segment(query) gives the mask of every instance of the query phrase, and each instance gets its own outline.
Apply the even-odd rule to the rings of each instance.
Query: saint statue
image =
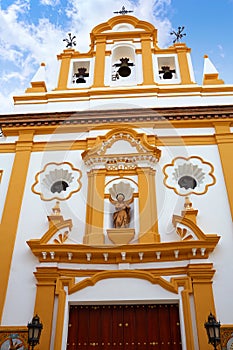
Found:
[[[113,224],[114,228],[128,228],[128,227],[130,223],[130,208],[129,204],[133,202],[133,189],[129,186],[131,185],[121,182],[118,184],[113,186],[113,188],[109,190],[112,196],[113,194],[113,199],[111,195],[110,197],[110,201],[115,207],[115,211],[113,214]],[[128,190],[123,192],[121,192],[118,190]]]

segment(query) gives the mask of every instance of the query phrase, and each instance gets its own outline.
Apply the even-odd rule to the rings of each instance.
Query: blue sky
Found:
[[[228,84],[233,84],[233,0],[104,0],[14,0],[0,0],[0,114],[9,113],[12,109],[12,96],[23,93],[30,83],[41,62],[46,62],[49,89],[56,85],[56,55],[66,47],[63,41],[69,31],[77,36],[77,51],[89,51],[89,34],[93,27],[113,16],[113,11],[120,10],[123,5],[128,9],[134,10],[133,15],[140,19],[152,22],[159,32],[159,47],[171,46],[172,38],[169,33],[172,29],[176,30],[178,26],[184,25],[186,34],[185,41],[188,47],[192,49],[192,59],[197,83],[201,84],[203,67],[203,55],[207,54],[218,70],[222,79]]]

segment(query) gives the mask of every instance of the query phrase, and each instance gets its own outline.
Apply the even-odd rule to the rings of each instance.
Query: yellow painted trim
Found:
[[[124,263],[139,263],[173,261],[179,261],[193,259],[200,259],[204,260],[208,258],[210,253],[214,250],[219,241],[220,237],[215,234],[211,234],[205,235],[193,221],[189,219],[175,216],[173,219],[175,226],[178,221],[185,225],[193,231],[197,238],[204,236],[205,237],[195,240],[186,240],[174,242],[161,242],[153,243],[153,241],[136,244],[123,245],[106,245],[100,242],[99,246],[86,242],[90,245],[72,244],[49,244],[47,243],[60,229],[69,227],[72,223],[71,220],[62,221],[51,226],[41,239],[33,239],[27,242],[33,254],[37,257],[39,261],[44,263],[49,262],[93,264],[110,264],[123,263],[121,252],[124,251],[126,255]],[[85,239],[88,240],[93,232],[90,228],[86,233]],[[101,228],[99,233],[95,231],[95,239],[102,239]],[[86,254],[88,253],[92,256],[88,262]],[[72,258],[70,261],[67,252],[72,253]],[[140,259],[139,253],[144,252],[143,259]],[[55,257],[51,258],[50,252],[55,252]],[[108,254],[108,259],[104,260],[104,253]],[[174,251],[179,251],[178,257],[176,257]],[[158,260],[156,252],[161,252]],[[192,253],[195,247],[195,255]],[[92,215],[91,210],[89,210],[90,216]]]
[[[217,144],[216,139],[214,135],[204,135],[198,136],[192,135],[194,136],[159,136],[156,142],[157,147],[166,146],[178,146],[207,145],[213,145]],[[77,140],[71,141],[35,142],[32,149],[33,152],[51,151],[66,150],[85,150],[94,146],[95,142],[94,140],[90,143],[91,142],[86,141],[82,141]],[[12,146],[12,150],[6,150],[2,149],[0,144],[0,153],[12,153],[15,151]],[[151,145],[154,145],[154,141],[150,140],[150,136],[148,136],[148,140]],[[110,128],[106,125],[106,129]],[[66,130],[62,131],[66,133]],[[87,142],[90,144],[87,146]]]
[[[190,265],[189,268],[188,274],[192,279],[193,288],[194,302],[196,317],[196,324],[198,336],[199,350],[203,350],[212,349],[212,346],[208,345],[208,341],[205,328],[203,326],[207,319],[210,312],[216,315],[215,310],[215,306],[213,293],[212,286],[212,279],[215,272],[212,268],[212,264],[198,264],[196,265]]]
[[[154,276],[150,273],[145,271],[133,270],[135,271],[125,270],[111,270],[113,271],[108,271],[98,272],[93,276],[85,279],[79,282],[69,289],[69,294],[72,294],[78,291],[87,288],[85,287],[93,286],[100,281],[107,279],[118,278],[132,278],[143,279],[148,281],[153,284],[157,284],[159,285],[164,289],[176,294],[178,293],[178,288],[177,290],[176,286],[162,278],[157,276]]]
[[[148,35],[143,35],[141,38],[142,59],[143,77],[143,85],[148,85],[155,84],[154,80],[153,63],[152,58],[151,43],[150,36]]]
[[[2,332],[6,331],[14,333],[17,333],[17,331],[24,331],[22,332],[26,331],[27,333],[28,329],[26,326],[0,326],[0,331],[4,331]]]
[[[174,46],[176,50],[179,64],[181,80],[182,85],[183,84],[190,84],[195,83],[191,81],[190,70],[187,57],[188,49],[184,43],[175,43]]]
[[[154,135],[147,135],[147,141],[152,147],[155,143],[157,147],[166,146],[176,146],[207,145],[214,145],[220,143],[228,143],[233,142],[233,135],[229,133],[222,136],[218,133],[217,140],[215,135],[208,135],[176,136],[160,136],[156,139]],[[59,141],[34,142],[32,148],[32,152],[40,152],[64,150],[84,150],[93,148],[97,141],[94,139],[81,140]],[[105,124],[101,126],[92,124],[86,126],[80,125],[64,126],[36,126],[32,129],[26,129],[31,131],[38,135],[41,135],[53,133],[65,133],[84,132],[94,127],[96,129],[120,129],[121,127],[119,123],[113,124]],[[165,122],[158,121],[156,124],[156,128],[160,129],[169,127],[180,128],[191,128],[213,127],[213,124],[208,120],[194,120],[188,121],[176,120],[174,121],[163,121]],[[9,143],[7,144],[0,144],[0,153],[15,153],[16,148],[16,144]],[[17,135],[19,131],[23,132],[26,128],[15,127],[10,128],[5,128],[4,133],[8,136],[13,136]],[[155,121],[149,122],[139,122],[132,124],[125,125],[126,128],[134,127],[135,128],[139,128],[145,126],[155,126]],[[213,123],[219,128],[222,123],[221,119]],[[228,119],[227,123],[230,126],[232,122]]]
[[[57,89],[60,90],[65,90],[67,89],[68,79],[69,72],[71,59],[73,58],[75,51],[72,49],[68,49],[63,51],[63,54],[59,55],[58,58],[61,62],[60,71],[58,81]]]
[[[190,295],[193,291],[192,289],[192,285],[191,281],[189,277],[181,277],[179,278],[175,278],[174,281],[177,285],[177,287],[183,287],[183,289],[181,292],[183,308],[183,312],[185,327],[186,345],[187,349],[191,350],[195,350],[194,343],[193,333],[193,329],[192,324],[193,324],[193,320],[191,312],[190,299]]]
[[[43,268],[38,269],[34,274],[37,280],[37,287],[35,304],[34,309],[34,314],[38,314],[43,324],[43,330],[41,334],[40,343],[40,349],[47,350],[51,350],[50,346],[52,330],[53,315],[54,309],[55,293],[56,281],[59,276],[58,269],[49,267],[51,268]]]
[[[92,47],[94,42],[96,36],[97,36],[103,33],[105,35],[107,34],[109,38],[110,37],[111,39],[114,34],[123,34],[120,32],[114,32],[113,33],[112,28],[118,24],[123,23],[128,23],[132,25],[135,29],[143,29],[143,31],[142,31],[138,31],[136,32],[137,36],[143,33],[144,30],[144,32],[148,32],[152,36],[154,44],[158,43],[157,42],[157,30],[151,23],[144,21],[139,20],[135,17],[127,15],[123,15],[125,16],[117,16],[113,17],[106,22],[98,25],[94,27],[90,35],[91,35]],[[124,32],[123,35],[128,39],[135,35],[135,31],[132,31],[128,32]],[[107,30],[110,33],[106,33]]]
[[[219,79],[219,74],[217,73],[213,73],[215,74],[204,74],[203,83],[203,85],[215,85],[224,84],[224,81],[221,79]]]
[[[41,82],[31,82],[31,87],[26,89],[25,92],[26,93],[32,93],[43,92],[47,92],[47,90],[46,83],[43,81],[39,81]]]
[[[123,97],[128,98],[155,97],[164,98],[173,97],[171,98],[194,96],[202,97],[207,96],[215,96],[233,96],[233,86],[224,84],[220,85],[205,85],[201,86],[193,83],[189,80],[188,74],[184,68],[182,71],[182,84],[176,85],[160,85],[156,84],[147,86],[145,85],[127,86],[118,86],[116,87],[104,86],[105,46],[105,41],[98,46],[100,51],[98,55],[98,59],[95,64],[95,78],[93,86],[89,88],[67,88],[68,68],[70,62],[67,57],[61,69],[64,70],[60,79],[59,77],[59,85],[57,89],[46,93],[33,93],[15,96],[13,97],[15,105],[28,104],[42,104],[62,102],[88,101],[97,99],[104,100]],[[184,58],[185,53],[181,53],[180,61],[187,60],[186,55]],[[63,77],[65,73],[67,76]]]
[[[232,219],[233,221],[233,193],[232,170],[232,165],[231,161],[233,152],[233,136],[230,132],[230,123],[228,122],[223,122],[221,123],[215,124],[215,129],[216,133],[215,136],[218,147],[220,157],[224,176],[227,191],[230,208],[231,212]]]
[[[216,183],[216,179],[214,175],[213,174],[214,170],[214,166],[210,163],[203,160],[201,157],[197,156],[191,156],[187,158],[185,157],[177,157],[173,159],[171,163],[168,164],[163,167],[164,178],[163,182],[166,187],[170,189],[173,189],[175,193],[181,196],[187,196],[191,194],[202,195],[206,193],[209,187],[214,185]],[[185,194],[180,194],[182,193],[178,192],[176,188],[168,185],[167,182],[166,182],[169,176],[166,172],[166,169],[169,167],[174,166],[175,163],[177,159],[183,159],[188,161],[189,160],[197,158],[204,164],[208,164],[211,170],[208,174],[212,179],[213,180],[212,183],[206,185],[204,190],[201,192],[196,192],[195,190],[191,190],[191,191]]]
[[[104,244],[103,226],[104,218],[104,198],[105,178],[106,170],[92,170],[88,175],[88,199],[86,209],[86,232],[84,238],[84,244]]]
[[[1,183],[3,172],[3,170],[0,170],[0,183]]]
[[[132,278],[143,279],[153,284],[156,284],[160,286],[164,289],[172,293],[177,294],[178,292],[178,288],[181,287],[183,288],[182,293],[181,291],[183,307],[186,336],[186,341],[187,349],[194,350],[194,345],[192,325],[192,321],[190,303],[190,298],[189,296],[192,292],[192,286],[190,278],[186,276],[182,277],[178,277],[172,278],[169,282],[160,276],[157,276],[147,270],[136,270],[132,271],[128,270],[115,270],[113,271],[108,271],[98,272],[91,277],[85,279],[75,284],[73,278],[61,278],[56,284],[60,286],[57,290],[59,294],[59,300],[61,299],[58,306],[59,310],[59,314],[61,313],[62,321],[64,316],[65,303],[64,299],[65,297],[64,286],[68,286],[68,293],[71,294],[86,288],[90,286],[93,286],[100,281],[107,279],[118,278]],[[55,346],[55,350],[61,350],[59,343],[61,344],[61,338],[62,330],[64,326],[62,322],[57,318],[57,330],[58,338],[56,335],[55,344],[58,346]],[[159,272],[162,273],[162,268]]]
[[[49,162],[51,163],[47,163],[42,170],[35,175],[35,181],[32,186],[31,189],[33,193],[40,195],[40,199],[46,201],[57,200],[62,201],[67,200],[75,193],[76,193],[81,190],[82,186],[81,180],[82,174],[81,170],[76,168],[69,162],[55,163],[57,162]],[[63,198],[60,196],[55,195],[55,196],[52,197],[53,194],[51,192],[51,197],[48,199],[45,198],[42,192],[39,192],[35,190],[35,188],[39,182],[39,177],[46,169],[49,165],[63,165],[61,164],[65,164],[70,166],[72,170],[73,170],[79,173],[79,177],[77,179],[78,187],[74,190],[70,192],[67,196]]]
[[[68,284],[70,281],[74,281],[70,278],[62,278],[57,280],[56,289],[56,295],[58,295],[58,306],[57,313],[56,326],[56,330],[54,342],[54,350],[62,350],[61,345],[62,347],[62,340],[64,323],[64,319],[66,300],[66,293],[64,290],[64,286]]]
[[[17,145],[13,144],[7,143],[9,144],[0,144],[0,153],[15,153],[16,147],[16,146]],[[16,135],[18,132],[16,129],[15,131]]]
[[[149,168],[145,168],[141,169],[137,169],[138,181],[138,192],[140,193],[139,200],[139,210],[140,224],[139,243],[152,243],[160,241],[160,236],[158,232],[158,222],[156,205],[155,182],[155,173]]]
[[[35,274],[38,280],[37,295],[38,315],[41,311],[43,315],[46,303],[49,297],[53,300],[49,302],[50,307],[45,318],[50,320],[46,321],[46,327],[50,329],[50,321],[53,314],[52,304],[54,299],[54,284],[56,284],[56,288],[55,292],[58,297],[58,308],[56,324],[56,333],[54,341],[54,350],[61,350],[64,324],[64,315],[66,303],[66,292],[64,288],[67,287],[67,291],[69,295],[88,287],[96,285],[99,281],[115,278],[135,278],[145,280],[153,284],[157,284],[166,290],[177,295],[180,287],[182,288],[181,292],[184,320],[186,343],[187,349],[194,350],[193,325],[197,328],[199,345],[200,350],[212,349],[208,344],[205,329],[203,326],[210,311],[215,312],[215,308],[212,289],[212,279],[215,272],[211,263],[204,264],[190,264],[184,267],[170,268],[160,268],[156,269],[99,271],[64,269],[40,267]],[[41,348],[48,350],[51,338],[46,335],[46,342],[42,331],[42,338]],[[195,304],[195,318],[192,317],[190,299],[190,295],[193,295]],[[75,284],[75,277],[87,277]],[[168,282],[163,276],[173,276]],[[48,296],[46,293],[46,288],[50,291]],[[53,297],[50,294],[53,289]],[[194,325],[194,318],[196,321]]]
[[[105,59],[106,41],[104,37],[103,40],[97,40],[96,43],[96,56],[95,60],[94,77],[93,87],[102,87],[104,86],[104,82],[105,64]]]
[[[191,48],[188,48],[185,43],[179,43],[174,45],[173,45],[167,48],[162,48],[156,47],[152,52],[155,54],[176,54],[179,49],[179,47],[183,47],[187,53],[189,53],[191,52]]]
[[[136,131],[129,127],[118,127],[116,126],[104,136],[100,136],[96,138],[96,144],[90,149],[82,153],[83,160],[94,155],[96,155],[99,150],[102,146],[103,143],[106,143],[104,151],[102,150],[101,154],[105,154],[107,149],[111,147],[114,143],[120,140],[124,140],[129,142],[132,146],[132,147],[136,147],[137,151],[140,152],[140,146],[143,146],[149,152],[153,152],[151,153],[155,154],[158,159],[160,158],[161,152],[156,146],[152,145],[148,142],[147,135],[144,133],[137,133]],[[127,136],[129,135],[131,136],[133,140],[132,140]],[[134,140],[138,141],[139,142],[135,144]]]
[[[0,301],[0,319],[1,321],[7,289],[10,272],[12,258],[17,230],[21,207],[23,199],[24,190],[30,159],[33,140],[33,131],[26,131],[19,133],[19,138],[16,144],[16,152],[13,165],[6,198],[2,216],[2,221],[0,225],[0,254],[2,261],[0,265],[1,286]]]
[[[71,219],[65,220],[64,221],[62,216],[61,218],[61,221],[56,223],[52,221],[50,226],[47,232],[42,236],[40,240],[39,239],[40,244],[47,244],[52,237],[60,230],[65,229],[63,228],[68,228],[70,231],[72,227],[72,221]]]

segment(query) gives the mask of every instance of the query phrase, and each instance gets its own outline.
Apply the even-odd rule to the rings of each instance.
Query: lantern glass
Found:
[[[31,322],[32,323],[28,323],[28,344],[32,346],[33,349],[35,345],[39,344],[39,341],[41,333],[43,326],[41,322],[40,324],[40,320],[37,314],[36,316],[34,316]]]
[[[205,326],[206,329],[209,342],[209,343],[213,345],[215,349],[218,344],[220,344],[220,322],[217,322],[214,316],[213,316],[211,312],[210,315],[208,317],[208,322],[206,322],[204,326]]]

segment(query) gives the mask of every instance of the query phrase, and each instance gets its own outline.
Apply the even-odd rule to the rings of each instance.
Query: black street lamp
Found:
[[[214,315],[213,316],[211,312],[208,317],[208,322],[205,322],[204,326],[205,326],[209,342],[209,343],[213,345],[214,349],[215,350],[217,350],[217,347],[220,343],[220,326],[221,326],[220,322],[217,322]]]
[[[33,350],[36,345],[39,344],[40,337],[43,326],[38,315],[34,316],[30,324],[29,322],[27,326],[28,330],[28,346],[29,344],[28,350],[30,350],[30,346],[32,350]]]

